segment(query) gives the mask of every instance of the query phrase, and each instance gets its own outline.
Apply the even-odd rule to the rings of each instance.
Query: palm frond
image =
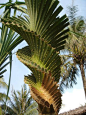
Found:
[[[38,113],[37,108],[38,106],[36,102],[32,103],[27,109],[26,108],[25,115],[37,115]]]
[[[1,88],[6,88],[7,90],[8,86],[2,77],[1,79],[0,77],[0,88],[3,87]]]
[[[14,111],[10,108],[12,107],[6,106],[7,110],[7,113],[9,113],[9,115],[16,115],[15,111]],[[3,111],[4,111],[5,105],[6,104],[2,104],[1,107]],[[2,113],[5,114],[4,112]]]
[[[17,34],[15,34],[15,32],[13,30],[9,29],[5,26],[2,24],[1,32],[0,43],[0,76],[3,77],[3,73],[7,70],[5,69],[4,68],[11,62],[5,62],[9,60],[8,59],[11,55],[9,57],[9,54],[17,45],[23,41],[23,39]],[[10,11],[9,7],[11,6],[8,6],[10,5],[6,6],[5,10],[6,14],[4,15],[5,19],[6,17],[10,16],[11,9]]]
[[[37,33],[37,35],[40,35],[40,37],[47,41],[50,44],[58,50],[58,47],[57,47],[59,44],[59,50],[63,48],[65,41],[65,40],[67,37],[67,35],[64,35],[69,31],[68,29],[64,30],[63,30],[69,23],[68,24],[68,19],[65,15],[60,18],[58,16],[59,13],[61,12],[62,8],[61,6],[57,7],[58,3],[59,3],[58,0],[56,0],[52,2],[52,0],[48,1],[48,0],[45,1],[47,2],[42,2],[44,3],[34,0],[32,1],[34,2],[29,1],[25,1],[28,9],[28,13],[30,18],[29,19],[29,23],[26,19],[11,17],[13,18],[4,19],[6,18],[2,19],[2,22],[9,27],[15,30],[16,31],[22,36],[21,33],[22,35],[21,25],[23,29],[33,31]],[[43,10],[39,10],[40,7]],[[21,24],[22,21],[22,26]],[[24,38],[26,41],[25,37]],[[46,17],[47,15],[47,19]],[[58,27],[59,25],[59,29]]]
[[[8,2],[4,4],[2,4],[4,3],[0,4],[0,9],[4,8],[2,7],[7,7],[9,9],[13,8],[14,9],[21,11],[24,13],[26,13],[26,8],[22,7],[19,6],[25,5],[25,2],[16,1],[15,3],[9,2]],[[6,12],[6,11],[5,10],[5,12]]]
[[[6,96],[8,96],[4,93],[0,93],[0,102],[3,102],[3,100],[6,100]],[[7,99],[10,100],[9,96]]]
[[[7,100],[9,92],[10,87],[11,75],[11,70],[12,66],[11,68],[12,64],[12,51],[17,45],[23,41],[23,39],[17,34],[12,30],[8,28],[2,24],[1,32],[0,41],[0,77],[3,77],[3,73],[7,70],[5,69],[4,69],[10,62],[10,70],[9,81],[7,93],[6,100],[7,103]],[[11,5],[12,5],[10,1],[8,4],[4,5],[1,6],[1,8],[5,6],[5,9],[4,14],[5,12],[4,17],[4,18],[8,18],[6,17],[10,16],[11,11],[10,6]],[[16,12],[14,9],[14,16]],[[8,57],[10,60],[11,61],[8,61]],[[5,104],[6,106],[6,103]]]
[[[30,95],[30,91],[27,91],[24,87],[24,85],[21,90],[22,91],[15,91],[15,89],[12,93],[12,98],[9,102],[9,104],[8,109],[10,105],[11,111],[14,111],[12,112],[16,114],[14,115],[19,114],[25,114],[27,112],[31,111],[32,108],[33,110],[35,106],[36,108],[37,103],[36,105],[36,101],[34,104],[34,102]],[[10,113],[10,108],[8,111],[9,115]]]

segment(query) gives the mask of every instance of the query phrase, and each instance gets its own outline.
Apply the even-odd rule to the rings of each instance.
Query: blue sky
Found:
[[[66,106],[62,108],[61,112],[76,108],[77,107],[81,105],[79,104],[84,104],[86,101],[84,95],[82,81],[80,73],[79,72],[79,77],[78,75],[77,80],[78,84],[73,86],[75,87],[72,89],[65,89],[65,93],[64,93],[62,98],[63,102],[65,105]],[[11,84],[11,88],[10,90],[11,92],[12,88],[16,90],[20,90],[21,87],[24,83],[24,75],[28,75],[30,72],[30,70],[25,66],[17,59],[15,53],[13,56],[12,72]],[[84,16],[86,19],[86,0],[74,0],[74,5],[77,5],[78,7],[78,15],[80,16]],[[72,5],[72,0],[60,0],[60,3],[63,7],[64,8],[61,14],[62,15],[66,13],[67,14],[68,14],[68,10],[67,7]],[[20,49],[25,46],[27,45],[25,41],[23,42],[14,49],[13,52],[15,52],[19,49]],[[9,66],[7,67],[8,71],[4,74],[4,78],[7,83],[8,83],[9,75]],[[8,1],[9,0],[0,0],[0,3],[4,3]],[[1,9],[0,14],[1,16],[2,11]],[[81,101],[79,97],[82,97],[82,99]],[[18,0],[20,1],[22,0]]]

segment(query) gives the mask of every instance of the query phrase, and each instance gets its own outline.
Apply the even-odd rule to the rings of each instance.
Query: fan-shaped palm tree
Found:
[[[52,113],[57,115],[59,111],[61,104],[61,94],[59,90],[59,88],[57,84],[59,82],[60,74],[60,70],[61,62],[59,54],[59,51],[63,49],[66,41],[65,39],[68,37],[67,33],[69,30],[64,28],[67,27],[69,25],[68,20],[68,19],[65,15],[61,17],[58,16],[61,11],[62,11],[62,7],[57,5],[59,4],[59,1],[57,0],[25,0],[25,1],[27,8],[27,14],[29,15],[25,15],[24,18],[19,16],[18,18],[16,17],[4,18],[1,20],[4,24],[17,32],[21,35],[23,39],[25,39],[28,44],[28,46],[27,46],[22,49],[18,50],[17,55],[18,59],[28,67],[32,72],[32,74],[27,76],[25,76],[25,83],[27,83],[30,87],[32,97],[36,100],[39,106],[39,108],[38,109],[40,114],[52,114]]]

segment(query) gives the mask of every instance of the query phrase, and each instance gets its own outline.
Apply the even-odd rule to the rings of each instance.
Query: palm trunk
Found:
[[[55,115],[55,113],[51,114],[53,113],[49,114],[43,114],[39,113],[39,115]]]
[[[39,114],[37,115],[58,115],[58,112],[57,114],[51,109],[53,108],[49,108],[43,107],[41,104],[41,107],[38,103],[38,110]]]
[[[86,97],[86,81],[84,69],[84,65],[82,61],[81,60],[80,67],[82,78],[83,84],[85,95],[85,99]]]

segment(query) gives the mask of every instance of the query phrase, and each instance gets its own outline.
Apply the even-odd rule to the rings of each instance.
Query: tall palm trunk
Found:
[[[86,97],[86,79],[84,69],[84,65],[82,61],[82,59],[80,63],[80,67],[82,78],[83,84],[85,95],[85,99]]]

